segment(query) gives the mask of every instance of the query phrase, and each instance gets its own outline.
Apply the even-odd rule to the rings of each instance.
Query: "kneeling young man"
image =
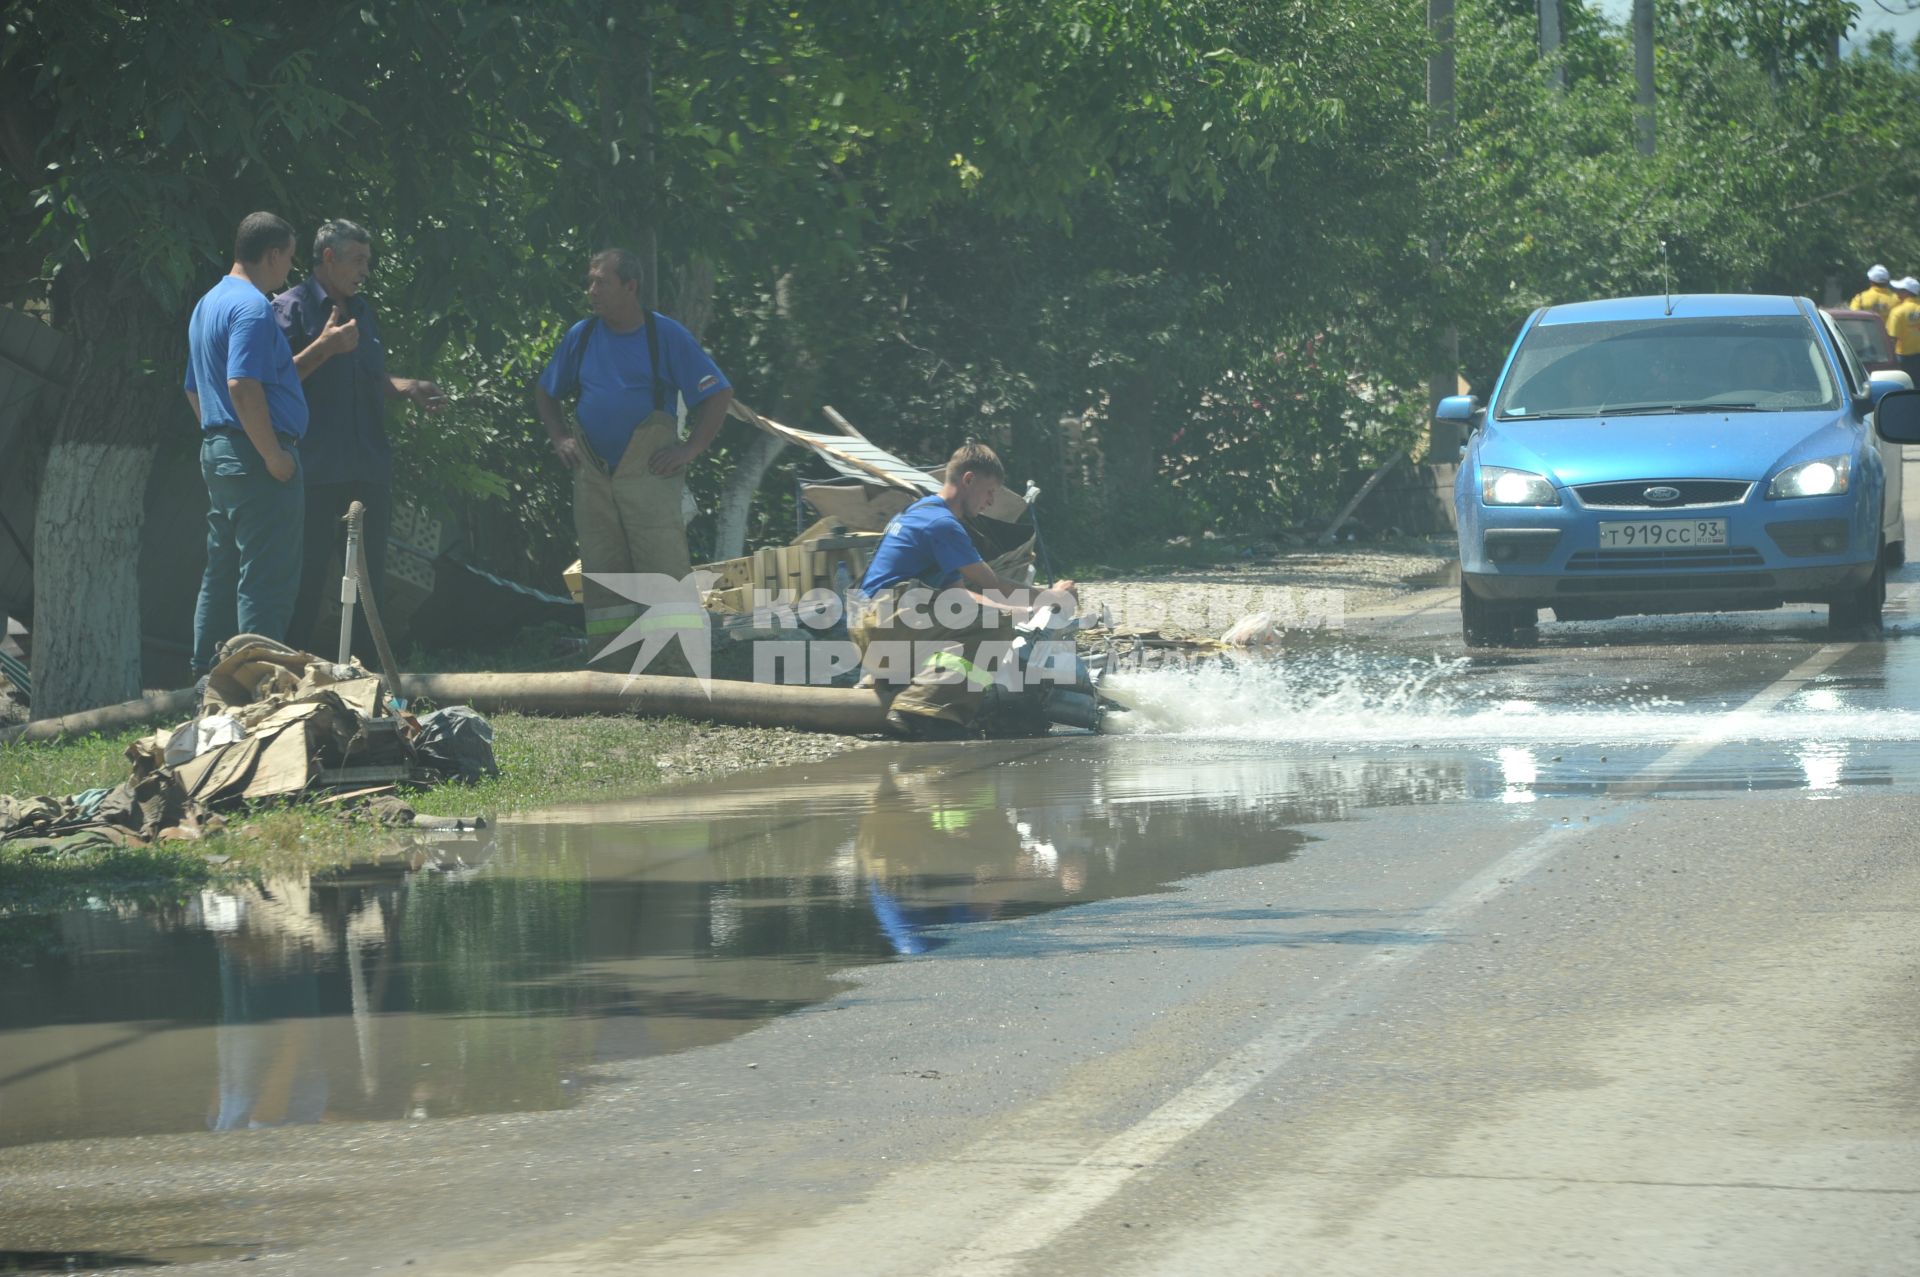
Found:
[[[894,732],[914,739],[952,739],[972,735],[994,674],[977,666],[983,642],[1012,640],[1011,625],[1025,619],[1039,592],[998,575],[983,559],[963,523],[990,505],[1005,479],[1004,465],[989,446],[971,441],[952,454],[940,493],[921,498],[890,522],[850,608],[849,629],[883,695],[893,696],[886,721]],[[1070,596],[1077,588],[1072,580],[1060,580],[1051,589]]]

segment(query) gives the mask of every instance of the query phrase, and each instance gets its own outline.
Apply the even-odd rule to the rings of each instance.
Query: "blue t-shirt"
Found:
[[[305,435],[308,422],[308,408],[287,340],[277,324],[269,300],[245,278],[229,275],[216,284],[195,306],[189,325],[189,357],[183,389],[199,396],[202,429],[241,428],[228,385],[230,379],[254,379],[262,384],[273,430],[297,439]]]
[[[937,493],[916,501],[889,523],[859,588],[870,595],[915,578],[938,590],[948,588],[958,579],[959,569],[983,559],[964,526]]]
[[[580,383],[576,417],[589,444],[608,465],[617,466],[636,429],[654,411],[654,397],[645,324],[628,334],[614,333],[605,322],[582,321],[574,325],[559,344],[538,383],[555,400],[571,389],[561,383],[591,322],[592,333],[580,362]],[[686,327],[657,313],[649,322],[657,323],[660,373],[667,390],[661,400],[666,411],[672,412],[676,391],[691,408],[731,385]]]
[[[303,389],[309,410],[309,427],[301,445],[303,480],[308,485],[350,482],[390,483],[394,467],[385,425],[388,381],[386,355],[376,317],[364,293],[347,301],[346,318],[356,322],[360,340],[352,351],[330,357],[304,380]],[[335,308],[317,279],[311,279],[278,295],[272,302],[275,318],[293,351],[305,349],[324,329]]]

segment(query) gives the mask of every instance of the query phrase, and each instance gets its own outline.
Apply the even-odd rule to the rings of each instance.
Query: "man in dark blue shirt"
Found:
[[[882,695],[892,695],[886,722],[896,734],[919,739],[949,739],[972,735],[996,672],[982,656],[983,643],[1011,641],[1010,623],[1022,621],[1038,602],[1034,588],[1002,577],[983,560],[963,522],[987,509],[1006,478],[1003,465],[990,447],[970,441],[949,459],[940,493],[919,499],[891,521],[849,608],[849,631]],[[1051,589],[1070,597],[1078,587],[1072,580],[1060,580]]]
[[[248,214],[237,229],[232,270],[197,303],[189,324],[189,359],[182,388],[201,428],[201,466],[210,501],[206,564],[195,613],[192,666],[197,676],[212,669],[219,645],[237,633],[254,633],[278,640],[286,636],[299,572],[303,511],[299,448],[308,423],[307,406],[288,343],[275,323],[267,295],[284,284],[292,263],[294,236],[290,225],[271,212]]]
[[[433,381],[393,377],[387,370],[385,349],[373,309],[362,291],[372,269],[369,232],[349,220],[335,219],[322,224],[316,233],[310,278],[274,298],[274,316],[293,351],[310,410],[310,426],[302,456],[305,475],[305,532],[299,590],[288,634],[296,646],[335,655],[335,643],[313,633],[324,600],[338,596],[338,578],[331,569],[335,556],[344,554],[345,533],[342,520],[354,499],[364,505],[364,543],[375,607],[384,601],[385,568],[392,514],[392,455],[384,421],[389,400],[404,398],[429,413],[441,411],[447,400]],[[363,611],[357,613],[352,648],[368,661],[374,654]]]

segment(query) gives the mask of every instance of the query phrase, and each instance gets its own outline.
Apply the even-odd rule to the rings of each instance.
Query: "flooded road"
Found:
[[[1832,1272],[1891,1271],[1867,1242],[1832,1247],[1834,1230],[1920,1242],[1920,1129],[1909,1062],[1919,875],[1908,853],[1920,807],[1920,575],[1897,576],[1885,642],[1826,644],[1817,612],[1546,628],[1540,648],[1465,658],[1452,614],[1431,600],[1256,664],[1127,675],[1119,687],[1136,708],[1121,736],[948,746],[873,746],[836,759],[614,803],[533,812],[428,862],[221,889],[170,905],[100,899],[67,914],[0,919],[0,1255],[117,1255],[219,1271],[833,1272],[1192,1271],[1286,1250],[1317,1271],[1431,1270],[1392,1237],[1446,1238],[1452,1216],[1519,1208],[1461,1184],[1762,1183],[1847,1203],[1808,1209]],[[1616,1255],[1593,1218],[1672,1207],[1655,1193],[1637,1206],[1593,1199],[1579,1219],[1528,1195],[1546,1236]],[[1740,1143],[1714,1095],[1780,1119]],[[849,1268],[835,1259],[872,1236],[895,1237],[898,1251]],[[1731,1199],[1697,1217],[1736,1233],[1747,1209]],[[1719,1271],[1774,1271],[1736,1245]],[[408,1208],[423,1175],[437,1185],[433,1212]]]
[[[1660,779],[1664,797],[1771,791],[1809,799],[1920,783],[1920,712],[1899,708],[1903,664],[1883,645],[1860,646],[1764,715],[1728,714],[1753,670],[1781,672],[1805,644],[1695,651],[1662,669],[1600,649],[1572,670],[1548,652],[1477,663],[1352,644],[1250,668],[1157,673],[1121,680],[1139,709],[1129,735],[908,751],[873,750],[743,781],[737,778],[633,802],[556,809],[507,823],[432,868],[377,867],[207,891],[174,907],[94,907],[0,924],[15,969],[0,992],[0,1146],[38,1141],[558,1108],[571,1104],[601,1064],[712,1045],[846,990],[845,969],[935,952],[965,925],[1157,891],[1189,875],[1288,860],[1308,839],[1300,828],[1383,807],[1601,797],[1632,787],[1655,759],[1707,731],[1716,747]]]

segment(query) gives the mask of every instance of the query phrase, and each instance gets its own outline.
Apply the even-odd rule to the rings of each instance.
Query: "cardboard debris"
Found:
[[[432,783],[441,774],[415,760],[413,741],[421,726],[411,718],[388,715],[380,681],[356,663],[344,666],[251,635],[230,643],[209,678],[200,718],[138,740],[127,748],[131,778],[111,790],[92,790],[65,798],[0,799],[0,840],[21,837],[58,839],[72,834],[138,844],[161,838],[192,838],[221,827],[215,808],[290,797],[334,786],[386,790],[395,782]]]

